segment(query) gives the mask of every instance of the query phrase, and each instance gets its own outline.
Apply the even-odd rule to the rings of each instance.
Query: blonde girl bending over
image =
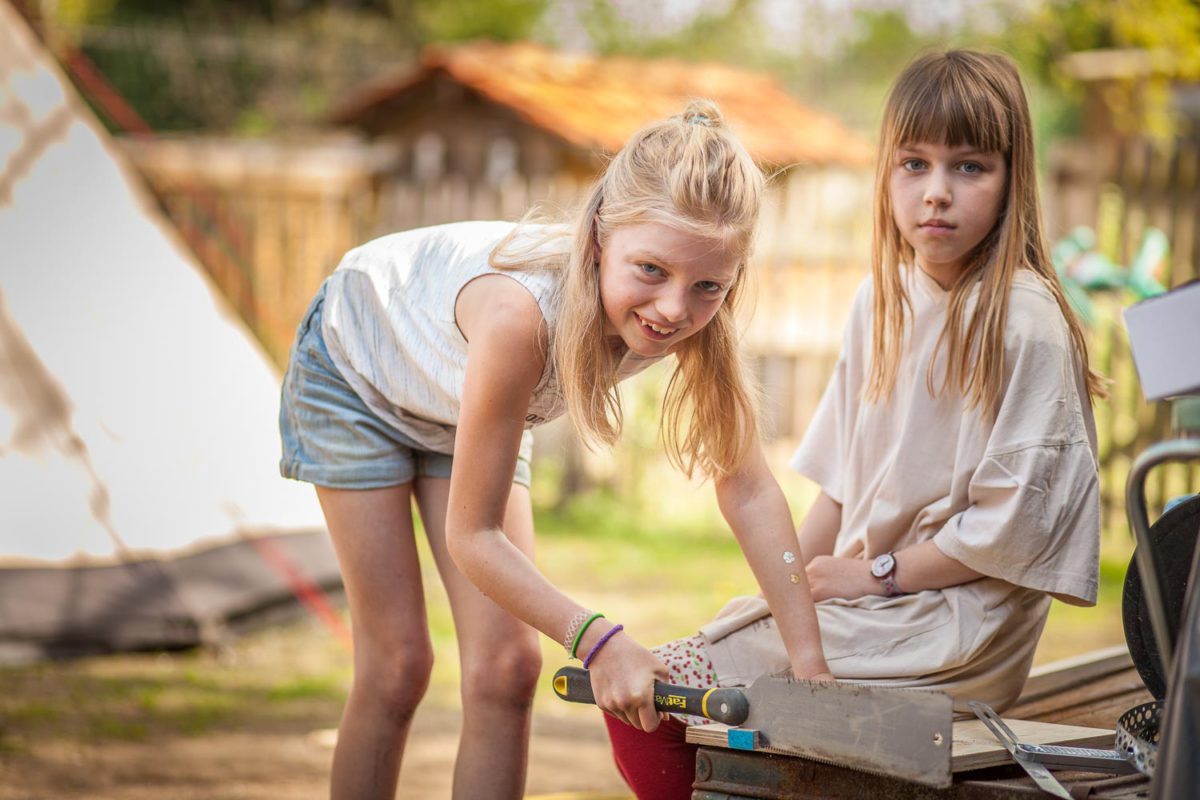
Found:
[[[1006,707],[1021,691],[1053,596],[1078,606],[1095,604],[1098,584],[1099,506],[1095,432],[1090,399],[1102,390],[1101,378],[1089,369],[1084,337],[1049,260],[1038,201],[1031,121],[1018,73],[1007,57],[953,50],[919,58],[897,78],[886,106],[877,165],[873,269],[854,299],[838,365],[792,464],[822,490],[797,532],[828,664],[837,679],[903,686],[933,686],[951,693],[960,712],[971,698]],[[783,623],[760,598],[737,598],[695,636],[660,649],[675,682],[696,686],[742,684],[789,667]],[[609,724],[618,764],[641,798],[689,797],[694,750],[683,741],[683,724],[673,719],[652,737]],[[668,787],[663,775],[685,776]]]
[[[781,553],[796,547],[787,505],[760,452],[752,397],[735,344],[734,306],[744,281],[763,185],[762,175],[710,102],[695,102],[684,113],[637,132],[596,182],[572,227],[486,222],[454,224],[390,235],[351,251],[323,286],[301,325],[282,393],[283,475],[315,484],[341,565],[353,623],[355,673],[334,756],[331,794],[336,798],[392,798],[410,721],[428,682],[432,661],[410,505],[415,500],[452,607],[462,660],[464,720],[453,785],[456,798],[517,798],[523,794],[532,696],[540,668],[538,630],[587,663],[599,707],[636,729],[653,730],[661,720],[653,705],[652,682],[667,675],[665,666],[618,624],[574,602],[534,567],[529,480],[530,428],[567,412],[583,438],[606,444],[617,440],[623,423],[617,382],[672,354],[678,361],[664,401],[663,429],[668,455],[684,472],[711,476],[721,505],[774,613],[786,661],[799,676],[827,674],[808,587],[791,581]]]

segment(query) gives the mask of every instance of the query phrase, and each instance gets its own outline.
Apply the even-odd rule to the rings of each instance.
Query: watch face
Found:
[[[878,556],[872,561],[871,571],[872,575],[877,578],[882,578],[887,576],[893,571],[895,562],[893,555],[889,553]]]

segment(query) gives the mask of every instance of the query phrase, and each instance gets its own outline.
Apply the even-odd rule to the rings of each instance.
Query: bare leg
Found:
[[[498,607],[463,576],[450,559],[445,542],[445,522],[450,482],[444,479],[418,478],[416,488],[417,500],[438,568],[447,590],[458,635],[463,677],[462,689],[464,720],[454,778],[454,798],[519,798],[523,796],[528,753],[532,701],[541,665],[537,632]],[[531,559],[533,552],[533,522],[529,491],[515,484],[510,494],[503,528],[509,539]]]
[[[332,766],[331,791],[332,800],[384,798],[394,800],[400,762],[414,711],[427,687],[434,659],[427,624],[411,510],[411,484],[376,490],[340,490],[321,487],[316,488],[338,557],[350,608],[354,643],[354,680],[341,722]]]

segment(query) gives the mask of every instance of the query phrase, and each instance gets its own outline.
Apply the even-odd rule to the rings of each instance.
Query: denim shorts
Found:
[[[279,471],[285,477],[327,487],[345,489],[375,489],[406,484],[418,477],[450,478],[452,455],[429,451],[376,415],[347,383],[331,359],[322,333],[322,313],[325,291],[323,284],[300,323],[282,386],[280,416],[282,451]],[[513,483],[530,486],[529,437],[527,432],[516,466]]]

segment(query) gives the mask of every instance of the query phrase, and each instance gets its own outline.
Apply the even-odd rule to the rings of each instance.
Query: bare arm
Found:
[[[570,615],[565,600],[503,533],[502,524],[523,429],[525,412],[544,365],[540,344],[544,337],[543,322],[535,301],[523,288],[508,278],[490,276],[473,281],[461,292],[456,309],[459,325],[468,340],[468,355],[447,512],[447,546],[457,565],[484,593],[514,615],[546,633],[565,626]],[[490,289],[491,298],[485,303],[479,293]]]
[[[904,593],[941,589],[975,580],[984,575],[943,554],[932,540],[893,552],[896,562],[894,580],[897,588]],[[807,573],[815,602],[833,597],[852,599],[868,595],[885,595],[882,583],[870,573],[870,560],[863,558],[837,558],[830,556],[819,556],[808,564]]]
[[[830,556],[833,552],[837,535],[841,526],[841,506],[822,490],[806,515],[798,530],[798,538],[804,561],[806,565],[818,556]]]
[[[457,566],[484,594],[514,616],[559,642],[573,617],[584,608],[551,583],[503,533],[502,524],[530,399],[544,369],[546,332],[542,316],[532,296],[516,282],[503,276],[484,276],[465,286],[456,305],[456,318],[468,342],[468,355],[447,512],[447,547]],[[653,706],[653,680],[666,674],[662,664],[629,636],[619,632],[610,639],[592,665],[592,683],[598,706],[637,727],[652,731],[660,719]],[[600,619],[589,627],[578,648],[582,657],[615,623]]]
[[[909,547],[897,552],[897,587],[907,593],[940,589],[969,582],[980,578],[984,575],[941,552],[932,539],[920,544]],[[902,560],[904,574],[899,573]]]
[[[742,467],[737,473],[718,479],[715,483],[720,508],[738,540],[771,610],[785,645],[794,674],[799,678],[830,677],[823,653],[818,625],[802,562],[798,559],[789,564],[784,552],[795,552],[797,541],[786,501],[762,454],[760,446],[755,442]]]

